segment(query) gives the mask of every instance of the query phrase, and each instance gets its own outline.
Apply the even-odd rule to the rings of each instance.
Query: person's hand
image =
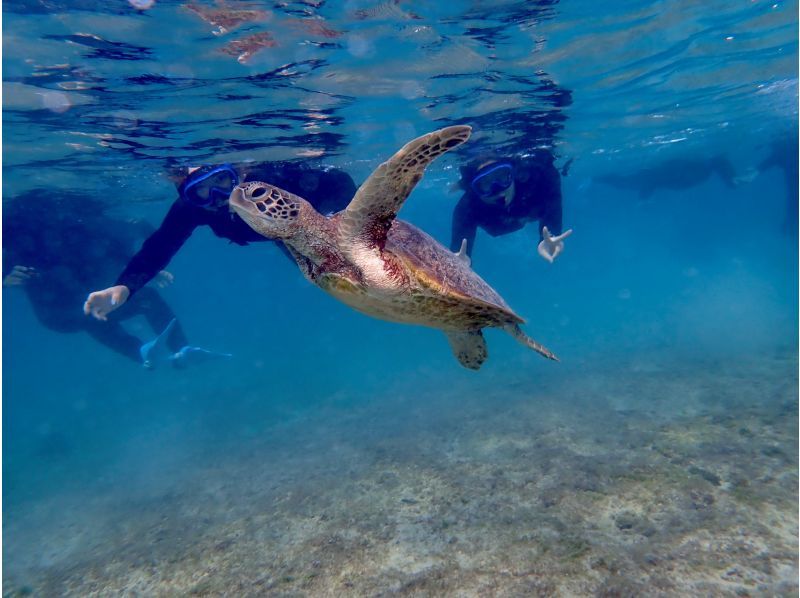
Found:
[[[539,255],[550,263],[553,263],[554,259],[564,250],[564,244],[563,240],[567,237],[572,234],[573,230],[570,229],[555,237],[551,235],[546,226],[544,226],[542,232],[543,237],[537,247]]]
[[[89,294],[83,308],[85,315],[91,315],[99,320],[106,321],[108,314],[122,306],[127,300],[130,294],[129,288],[123,285],[118,285],[104,290],[93,292]]]
[[[17,265],[13,267],[12,271],[3,279],[2,284],[5,287],[25,285],[30,280],[39,276],[39,274],[35,268]]]
[[[174,282],[174,276],[169,271],[163,270],[157,273],[154,278],[153,281],[158,288],[166,288]]]

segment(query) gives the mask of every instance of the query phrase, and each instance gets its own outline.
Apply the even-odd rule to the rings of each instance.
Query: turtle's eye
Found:
[[[259,187],[252,191],[251,196],[251,197],[256,198],[258,198],[262,196],[266,193],[266,189],[262,187]]]

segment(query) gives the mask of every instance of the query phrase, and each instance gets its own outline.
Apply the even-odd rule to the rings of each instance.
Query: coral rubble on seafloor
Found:
[[[354,406],[331,404],[290,425],[241,441],[237,451],[198,454],[182,478],[156,492],[96,495],[59,510],[59,527],[33,527],[33,515],[7,521],[6,547],[20,559],[6,561],[4,596],[217,595],[380,595],[387,593],[422,595],[563,596],[692,595],[715,596],[797,595],[798,412],[795,356],[776,355],[739,363],[644,367],[633,364],[583,373],[569,382],[530,380],[472,382],[470,389],[449,387],[421,390]]]

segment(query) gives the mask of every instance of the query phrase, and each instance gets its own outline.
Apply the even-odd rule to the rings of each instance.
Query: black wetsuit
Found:
[[[454,209],[452,224],[451,249],[456,252],[460,247],[463,239],[467,239],[467,253],[472,256],[477,228],[480,227],[492,236],[504,235],[522,229],[527,223],[538,220],[540,239],[545,225],[553,236],[562,233],[562,202],[560,174],[554,165],[552,155],[546,151],[522,158],[506,160],[514,164],[514,177],[515,187],[514,196],[508,207],[503,204],[488,204],[479,198],[469,186],[474,170],[464,169],[461,177],[468,188]]]
[[[3,278],[7,276],[16,265],[35,268],[36,275],[21,285],[39,322],[48,329],[63,333],[85,332],[110,349],[138,363],[142,362],[139,350],[144,341],[126,331],[121,322],[139,315],[144,316],[156,335],[162,331],[176,315],[156,290],[149,287],[141,290],[137,297],[110,314],[105,322],[83,315],[83,305],[89,289],[101,287],[120,268],[134,251],[137,241],[154,229],[144,222],[129,223],[93,214],[75,214],[82,209],[89,213],[86,197],[74,197],[69,205],[46,205],[40,210],[32,210],[41,197],[53,196],[51,191],[43,191],[10,200],[4,208],[3,227]],[[169,348],[175,352],[188,343],[177,321],[168,339]]]
[[[115,285],[125,285],[133,295],[166,266],[198,226],[208,225],[215,235],[241,245],[269,240],[253,230],[225,204],[217,205],[211,209],[195,206],[180,198],[174,202],[161,225],[144,243],[141,249],[131,260],[117,279]],[[314,169],[298,163],[284,162],[274,162],[249,167],[245,181],[263,181],[300,196],[310,202],[320,213],[328,214],[343,210],[355,194],[356,187],[351,177],[342,171],[335,169]]]

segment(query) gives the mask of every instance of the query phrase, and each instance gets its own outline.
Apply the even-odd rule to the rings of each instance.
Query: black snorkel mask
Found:
[[[239,183],[239,177],[237,171],[228,163],[219,165],[204,166],[196,170],[186,177],[179,187],[178,191],[181,199],[194,206],[209,209],[213,209],[226,203],[232,191]]]
[[[496,196],[507,190],[514,183],[514,172],[512,164],[508,162],[498,162],[480,168],[469,184],[473,192],[481,198],[484,199]]]

